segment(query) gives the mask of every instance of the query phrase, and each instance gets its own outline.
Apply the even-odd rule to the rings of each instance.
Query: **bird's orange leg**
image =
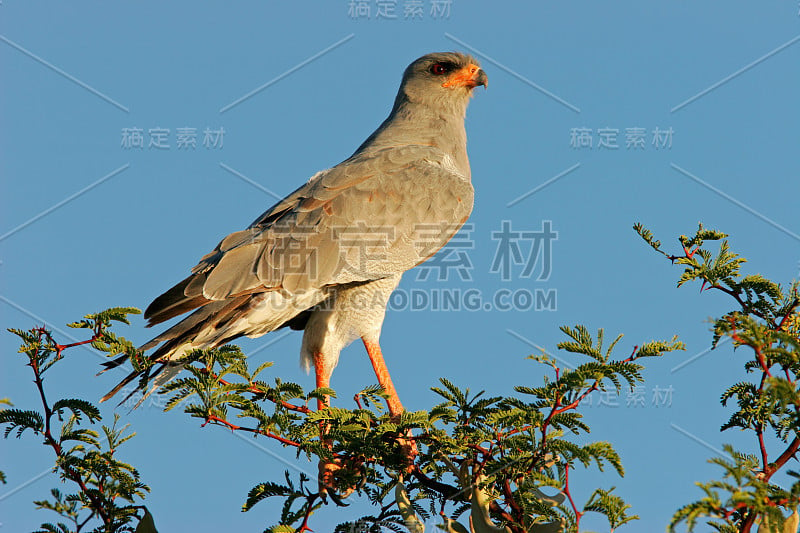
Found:
[[[404,409],[392,381],[380,348],[379,344],[368,340],[362,337],[362,340],[370,358],[375,373],[380,385],[389,396],[387,403],[390,414],[392,418],[396,418],[404,412]],[[409,472],[414,464],[414,459],[417,455],[416,445],[410,431],[409,430],[404,436],[397,439],[407,458],[408,462],[407,468]]]
[[[392,381],[381,351],[379,344],[362,338],[362,340],[369,356],[375,373],[379,383],[389,396],[387,403],[390,414],[394,417],[400,416],[404,409]]]
[[[320,491],[323,495],[328,493],[329,490],[333,490],[334,482],[334,472],[340,468],[340,466],[330,461],[321,460],[318,466],[318,479]],[[314,353],[314,363],[316,382],[316,388],[328,388],[330,385],[330,379],[331,373],[325,364],[324,358],[322,353]],[[321,443],[329,449],[332,449],[332,440],[325,438],[329,428],[328,424],[323,421],[319,422],[320,439]],[[329,396],[325,394],[324,398],[317,399],[318,411],[330,406]]]
[[[330,381],[331,371],[326,367],[323,355],[322,353],[314,353],[314,363],[316,382],[316,388],[330,388]],[[320,410],[329,406],[330,401],[328,395],[324,395],[324,399],[318,399],[318,409]]]

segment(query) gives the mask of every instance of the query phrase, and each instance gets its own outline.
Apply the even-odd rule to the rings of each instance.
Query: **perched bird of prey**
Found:
[[[388,395],[390,414],[400,414],[403,409],[381,353],[379,338],[388,300],[404,272],[425,261],[445,245],[469,217],[473,204],[473,190],[466,148],[465,112],[474,87],[487,85],[487,76],[473,57],[453,52],[427,54],[407,66],[390,115],[350,157],[332,168],[316,173],[310,180],[256,219],[247,229],[228,235],[193,268],[189,276],[153,301],[144,313],[149,327],[193,310],[181,321],[140,348],[155,349],[150,358],[156,363],[141,382],[151,384],[145,396],[174,377],[182,367],[181,358],[194,349],[219,347],[239,337],[257,337],[284,327],[304,331],[300,360],[307,370],[315,369],[317,387],[328,387],[342,348],[361,337],[380,384]],[[102,399],[108,399],[141,374],[134,371]],[[108,368],[122,364],[124,357],[105,364]]]

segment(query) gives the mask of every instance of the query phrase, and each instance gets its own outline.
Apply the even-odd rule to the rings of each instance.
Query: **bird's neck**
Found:
[[[440,102],[435,105],[427,105],[410,101],[406,98],[398,97],[390,115],[381,125],[359,148],[355,153],[362,153],[392,146],[409,145],[435,146],[453,158],[453,162],[464,175],[469,177],[471,173],[466,148],[466,133],[464,124],[467,102]]]

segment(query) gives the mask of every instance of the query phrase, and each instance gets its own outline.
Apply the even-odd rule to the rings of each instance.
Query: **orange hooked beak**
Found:
[[[488,88],[488,79],[484,71],[478,65],[470,64],[452,73],[442,85],[442,87],[452,87],[450,86],[473,88],[481,85]]]

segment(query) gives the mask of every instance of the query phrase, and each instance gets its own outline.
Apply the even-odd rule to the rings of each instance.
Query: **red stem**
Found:
[[[754,345],[744,340],[737,334],[735,320],[733,317],[729,317],[728,321],[732,328],[730,335],[732,339],[742,345],[751,347],[754,351],[756,355],[756,358],[762,370],[770,377],[772,377],[770,370],[762,351],[761,346]]]
[[[512,489],[511,488],[510,480],[506,479],[503,486],[504,499],[506,504],[510,507],[512,511],[516,516],[518,522],[522,523],[524,516],[524,511],[519,504],[515,501]]]
[[[778,458],[774,463],[766,465],[765,472],[765,481],[769,481],[772,475],[785,465],[797,452],[800,447],[800,437],[795,437],[790,444]]]
[[[63,449],[57,440],[52,436],[51,427],[51,419],[54,414],[47,402],[43,386],[43,381],[36,355],[29,360],[34,373],[34,379],[45,413],[45,424],[44,433],[45,441],[54,451],[57,457],[61,458],[63,455]],[[111,519],[108,515],[103,506],[103,502],[92,495],[79,472],[71,468],[64,465],[60,466],[66,477],[76,483],[91,502],[90,510],[99,516],[108,529],[111,524]],[[55,343],[49,333],[43,328],[39,328],[35,330],[39,335],[39,340],[41,340],[42,336],[46,336],[50,342],[58,348],[59,344]],[[57,357],[61,357],[61,350],[56,350]]]
[[[271,432],[257,429],[239,426],[233,424],[222,418],[212,415],[208,415],[205,422],[200,426],[203,427],[210,422],[213,422],[225,426],[233,431],[243,431],[266,436],[274,439],[286,445],[297,447],[301,446],[299,443],[282,437]]]
[[[90,339],[82,341],[76,342],[70,344],[62,345],[55,343],[56,352],[60,358],[60,356],[62,351],[66,349],[82,345],[90,344],[94,342],[100,338],[100,334],[94,334]]]
[[[277,400],[267,397],[265,398],[276,404],[278,404],[289,410],[305,414],[309,414],[313,411],[305,406],[298,406],[282,400]],[[264,395],[266,392],[253,385],[248,385],[247,392],[255,394]],[[212,372],[206,371],[206,372],[214,377],[221,385],[230,385],[231,383],[221,378]]]
[[[789,317],[793,315],[795,309],[800,303],[800,299],[795,299],[793,303],[789,308],[786,313],[782,318],[779,324],[777,329],[782,329]]]
[[[583,514],[583,512],[579,512],[575,503],[571,495],[569,483],[569,474],[570,468],[569,464],[565,464],[565,487],[564,491],[570,503],[574,513],[576,517],[576,530],[580,531],[579,525]]]
[[[356,393],[353,398],[354,401],[357,405],[360,410],[364,408],[363,407],[360,398],[360,394],[358,393]]]
[[[296,529],[297,533],[312,532],[314,531],[308,526],[308,522],[311,515],[313,511],[313,502],[318,496],[316,493],[307,497],[307,508],[304,517],[303,521],[299,529]]]
[[[763,434],[763,429],[760,425],[756,431],[758,439],[762,462],[762,468],[766,472],[768,464],[768,457],[764,439]]]

